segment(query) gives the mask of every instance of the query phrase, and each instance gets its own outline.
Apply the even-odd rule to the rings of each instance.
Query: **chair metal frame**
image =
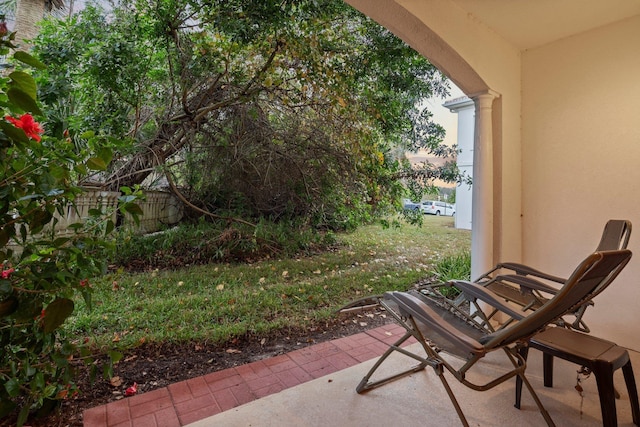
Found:
[[[512,262],[504,262],[497,265],[474,281],[492,291],[501,298],[521,306],[523,311],[537,309],[556,293],[559,286],[566,282],[566,278],[556,276],[541,271],[523,264]],[[627,220],[612,219],[606,223],[598,245],[596,251],[618,250],[627,248],[633,225]],[[575,318],[571,323],[563,319],[559,325],[583,332],[589,333],[590,329],[583,320],[584,313],[589,306],[593,305],[593,301],[587,301],[570,314]]]
[[[631,251],[625,250],[594,252],[581,263],[554,296],[532,312],[525,316],[504,303],[489,290],[471,282],[459,282],[464,286],[477,289],[475,297],[513,318],[495,331],[481,314],[467,313],[458,304],[453,304],[446,298],[438,296],[437,288],[431,289],[428,293],[416,291],[404,292],[388,292],[377,300],[407,332],[387,349],[365,376],[355,390],[362,393],[402,377],[431,366],[440,379],[463,425],[469,426],[465,416],[444,375],[446,371],[462,384],[474,390],[483,391],[490,389],[515,376],[525,384],[547,424],[553,426],[553,422],[525,375],[526,361],[522,354],[531,337],[567,313],[572,312],[608,286],[626,265],[631,257]],[[485,384],[476,384],[467,379],[466,375],[473,366],[487,354],[497,350],[503,350],[512,366],[509,371]],[[386,359],[396,351],[418,361],[418,365],[402,372],[371,382],[371,377]],[[427,356],[417,355],[401,346],[411,337],[416,338]],[[462,358],[462,366],[456,367],[441,356],[441,352]]]

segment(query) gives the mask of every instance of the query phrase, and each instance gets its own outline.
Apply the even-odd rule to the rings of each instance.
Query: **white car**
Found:
[[[453,216],[455,215],[455,206],[451,204],[439,201],[424,201],[421,206],[421,210],[424,214],[428,214],[440,216],[440,215]]]

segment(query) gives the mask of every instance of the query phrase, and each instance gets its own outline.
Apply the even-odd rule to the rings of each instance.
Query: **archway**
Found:
[[[500,203],[495,203],[502,193],[499,187],[501,182],[500,164],[501,154],[501,133],[499,132],[501,120],[501,103],[500,94],[492,90],[471,65],[434,31],[394,0],[345,0],[349,4],[387,28],[428,59],[474,101],[476,109],[476,118],[474,143],[472,237],[472,276],[476,277],[494,265],[501,258],[501,220]]]

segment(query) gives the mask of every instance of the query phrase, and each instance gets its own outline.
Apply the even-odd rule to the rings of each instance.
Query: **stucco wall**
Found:
[[[640,134],[640,16],[572,37],[523,53],[522,58],[522,180],[524,261],[553,273],[564,275],[598,244],[600,232],[609,218],[630,219],[637,228],[629,243],[635,257],[611,288],[598,297],[595,307],[589,310],[586,318],[593,331],[640,351],[640,336],[636,334],[640,317]]]

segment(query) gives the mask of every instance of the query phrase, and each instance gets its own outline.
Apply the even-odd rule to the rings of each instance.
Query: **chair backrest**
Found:
[[[632,229],[631,222],[627,220],[609,220],[605,226],[601,239],[596,251],[601,251],[625,249],[627,248],[628,243]]]
[[[618,275],[630,260],[632,254],[628,249],[596,252],[585,259],[576,269],[555,296],[535,311],[520,321],[498,331],[483,337],[480,341],[487,349],[506,345],[520,340],[527,339],[548,325],[592,298],[606,288]]]

